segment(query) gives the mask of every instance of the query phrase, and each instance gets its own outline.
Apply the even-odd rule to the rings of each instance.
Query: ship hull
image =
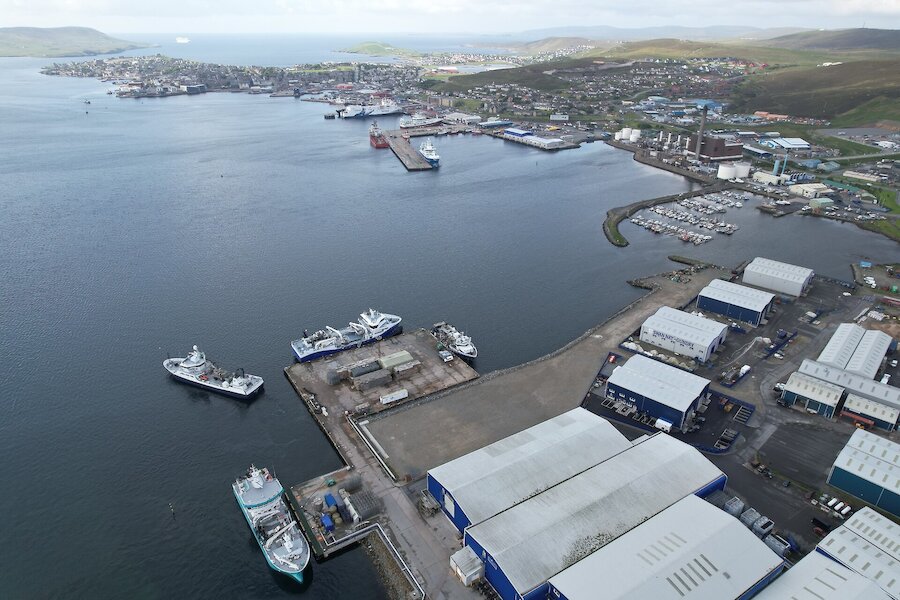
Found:
[[[181,383],[192,385],[201,389],[217,393],[234,398],[245,399],[253,398],[262,391],[264,384],[261,384],[248,393],[242,393],[237,391],[224,389],[214,385],[210,385],[199,381],[170,372],[172,378]]]
[[[381,149],[388,148],[389,144],[386,139],[382,136],[380,137],[370,136],[370,144],[375,148]]]
[[[292,351],[297,361],[302,363],[316,360],[323,357],[339,353],[349,349],[364,345],[368,345],[382,339],[396,335],[402,330],[400,323],[397,323],[385,332],[362,341],[350,344],[337,348],[332,348],[309,353],[302,354],[297,351],[296,347],[292,343]]]
[[[233,493],[244,517],[250,528],[251,532],[256,540],[267,563],[272,570],[285,575],[293,579],[299,583],[303,583],[304,579],[303,573],[309,564],[308,560],[299,571],[295,572],[291,571],[287,571],[273,563],[266,552],[262,542],[254,532],[254,527],[251,518],[233,487]]]

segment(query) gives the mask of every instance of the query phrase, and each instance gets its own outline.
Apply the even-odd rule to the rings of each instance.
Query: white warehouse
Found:
[[[640,337],[642,341],[677,354],[694,358],[701,362],[707,362],[711,356],[725,341],[728,327],[722,323],[666,306],[662,306],[642,324]]]
[[[839,325],[827,344],[818,357],[818,362],[869,378],[874,379],[892,342],[892,338],[886,333],[875,330],[867,330],[853,323],[844,323]]]
[[[745,267],[742,279],[743,283],[759,287],[792,296],[800,296],[808,287],[815,273],[810,269],[764,258],[758,257]]]
[[[603,600],[681,600],[686,597],[698,600],[733,600],[749,598],[781,572],[785,562],[737,519],[702,499],[690,495],[551,578],[549,598],[564,600],[594,600],[598,598],[598,585],[602,586]]]
[[[811,552],[755,597],[754,600],[782,600],[790,598],[809,600],[892,600],[875,583],[851,570],[817,552]]]

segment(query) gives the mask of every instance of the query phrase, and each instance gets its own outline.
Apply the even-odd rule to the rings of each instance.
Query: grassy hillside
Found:
[[[482,86],[494,84],[517,84],[544,91],[556,91],[565,89],[569,87],[569,82],[547,73],[564,63],[548,63],[520,67],[485,71],[473,74],[453,76],[443,82],[434,85],[433,89],[440,91],[462,91]],[[569,60],[564,64],[570,64]]]
[[[847,51],[861,49],[873,50],[900,51],[900,30],[870,29],[858,28],[834,31],[810,31],[777,37],[763,41],[763,45],[790,49]]]
[[[549,37],[538,40],[527,42],[501,44],[497,44],[496,47],[503,48],[517,53],[523,55],[531,56],[577,46],[600,46],[609,47],[609,43],[604,43],[581,37]]]
[[[339,52],[343,52],[361,54],[372,56],[386,56],[409,57],[420,56],[420,53],[409,49],[395,47],[387,43],[372,41],[367,41],[355,45],[349,48],[339,50]]]
[[[645,41],[625,43],[608,50],[597,50],[587,53],[592,56],[605,56],[615,58],[663,58],[678,59],[732,57],[754,62],[772,65],[808,66],[831,60],[841,60],[831,54],[819,51],[802,51],[783,48],[773,48],[749,44],[702,42],[672,39],[658,39]]]
[[[837,127],[847,127],[886,124],[894,126],[900,126],[900,102],[897,97],[879,96],[837,116],[831,123]]]
[[[116,53],[132,49],[147,47],[147,45],[117,39],[90,28],[76,27],[46,28],[13,27],[9,28],[0,28],[0,57],[52,57],[85,56]]]
[[[868,60],[829,66],[770,73],[752,78],[741,85],[736,92],[733,106],[734,110],[781,112],[794,115],[830,119],[838,115],[850,113],[848,117],[870,122],[877,118],[891,118],[887,115],[876,115],[872,112],[866,113],[862,106],[879,98],[879,105],[890,114],[896,114],[896,107],[890,108],[892,102],[896,105],[900,100],[900,59],[874,61]],[[874,103],[869,109],[875,108]]]

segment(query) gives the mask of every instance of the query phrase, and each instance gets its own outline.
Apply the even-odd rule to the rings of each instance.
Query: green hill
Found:
[[[828,31],[811,31],[791,34],[761,41],[760,45],[799,50],[824,50],[841,51],[864,50],[882,50],[896,52],[900,51],[900,30],[870,29],[857,28],[844,30]]]
[[[148,47],[148,45],[131,42],[114,38],[91,28],[77,27],[43,28],[21,27],[12,27],[8,28],[0,28],[0,57],[53,57],[86,56],[117,53],[127,50]]]
[[[763,64],[788,66],[813,65],[829,60],[837,60],[830,54],[819,51],[807,51],[784,48],[775,48],[744,43],[731,43],[701,42],[673,39],[658,39],[636,42],[627,42],[610,49],[601,49],[590,51],[587,55],[624,59],[650,58],[677,59],[731,57]]]
[[[371,56],[385,56],[408,57],[414,57],[421,56],[421,54],[413,50],[402,48],[398,48],[386,43],[373,41],[367,41],[355,45],[349,48],[338,50],[342,52],[368,55]]]
[[[547,37],[535,41],[488,44],[488,47],[492,47],[502,48],[516,53],[521,55],[530,56],[556,51],[577,46],[595,46],[610,47],[609,42],[601,42],[581,37]]]
[[[735,94],[732,109],[748,111],[761,110],[794,115],[830,119],[848,112],[847,119],[859,123],[896,118],[900,101],[900,59],[884,60],[866,60],[821,67],[816,67],[769,73],[752,78],[740,85]],[[864,110],[869,103],[869,111]]]

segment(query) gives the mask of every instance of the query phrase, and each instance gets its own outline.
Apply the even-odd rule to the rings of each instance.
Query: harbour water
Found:
[[[553,154],[485,137],[455,136],[436,139],[443,165],[435,172],[407,173],[391,152],[370,148],[364,122],[324,121],[324,105],[238,93],[138,100],[115,99],[102,82],[39,76],[40,59],[1,59],[0,73],[0,377],[5,385],[0,411],[0,452],[7,466],[7,489],[0,497],[4,524],[0,577],[5,597],[267,598],[302,593],[311,598],[382,598],[376,575],[360,549],[313,567],[310,585],[298,588],[269,571],[231,495],[230,482],[252,462],[271,467],[286,485],[338,467],[339,461],[285,380],[281,369],[291,361],[289,341],[307,328],[342,324],[370,306],[403,316],[407,329],[447,320],[472,335],[479,348],[479,372],[511,366],[555,350],[639,295],[624,280],[674,267],[665,256],[676,252],[731,265],[758,254],[806,265],[826,274],[849,279],[849,261],[897,259],[897,244],[856,228],[799,216],[773,219],[747,207],[727,214],[742,230],[697,248],[624,224],[631,245],[621,250],[606,242],[600,227],[608,207],[692,188],[684,179],[634,162],[630,154],[599,144]],[[171,382],[160,364],[167,354],[180,356],[195,343],[222,366],[242,367],[267,379],[265,392],[250,405]]]

